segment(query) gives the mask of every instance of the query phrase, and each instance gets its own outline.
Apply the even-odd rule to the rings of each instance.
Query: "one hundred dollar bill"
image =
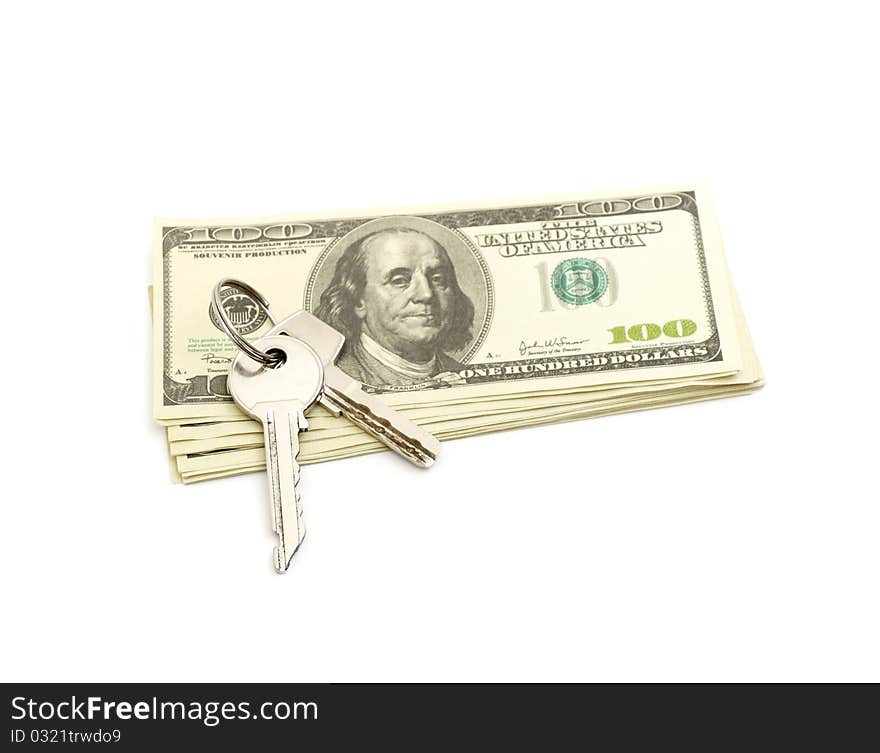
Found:
[[[495,203],[227,220],[156,220],[154,240],[154,412],[157,419],[236,415],[225,381],[236,348],[215,325],[208,310],[212,289],[220,278],[236,278],[251,284],[271,302],[271,313],[279,319],[303,307],[344,333],[347,341],[337,365],[394,406],[418,406],[500,396],[735,373],[742,363],[721,241],[711,200],[704,187],[691,186]],[[242,290],[226,288],[222,303],[243,336],[255,340],[271,326],[265,312]]]

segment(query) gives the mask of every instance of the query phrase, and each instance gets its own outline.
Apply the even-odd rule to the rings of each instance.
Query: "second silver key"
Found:
[[[308,343],[321,359],[324,371],[324,390],[317,400],[335,415],[344,415],[401,456],[421,467],[429,467],[436,460],[440,445],[438,440],[430,433],[391,408],[379,399],[365,392],[358,381],[348,375],[335,365],[345,341],[345,336],[309,312],[301,310],[279,322],[269,331],[270,335],[282,334],[289,335]]]
[[[233,361],[228,383],[230,393],[241,408],[263,424],[266,452],[266,464],[271,500],[273,527],[279,539],[274,551],[275,567],[278,572],[286,571],[294,554],[306,536],[298,486],[301,471],[296,457],[299,451],[299,433],[309,426],[304,414],[316,401],[323,391],[324,377],[322,361],[310,346],[298,339],[282,335],[261,338],[258,345],[269,354],[281,354],[283,361],[274,366],[263,366],[241,352]]]

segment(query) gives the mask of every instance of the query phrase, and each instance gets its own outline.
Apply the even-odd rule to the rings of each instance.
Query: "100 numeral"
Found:
[[[617,344],[631,342],[641,342],[655,340],[660,336],[661,332],[671,338],[682,338],[692,336],[697,330],[697,324],[689,319],[676,319],[667,322],[661,326],[654,323],[642,323],[629,326],[617,326],[608,330],[613,338],[610,344]]]

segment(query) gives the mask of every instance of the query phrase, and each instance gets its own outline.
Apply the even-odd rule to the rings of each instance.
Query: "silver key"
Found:
[[[283,334],[297,338],[309,344],[322,361],[324,377],[324,388],[317,400],[335,415],[344,415],[399,454],[415,464],[425,468],[432,465],[439,451],[440,443],[434,436],[362,389],[360,383],[353,379],[336,366],[335,362],[345,342],[345,336],[309,312],[302,309],[281,321],[269,331],[268,336]]]
[[[278,544],[274,549],[275,569],[284,573],[306,534],[298,486],[301,471],[296,457],[299,451],[299,433],[309,428],[305,413],[317,400],[324,390],[324,372],[322,360],[308,344],[293,337],[277,335],[261,338],[255,345],[267,352],[280,351],[286,360],[274,367],[261,365],[242,352],[233,361],[228,380],[229,390],[239,407],[263,423],[266,454],[266,463],[272,506],[273,529],[278,536]]]

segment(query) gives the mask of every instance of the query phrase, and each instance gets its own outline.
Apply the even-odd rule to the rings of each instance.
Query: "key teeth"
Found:
[[[301,536],[295,548],[286,559],[285,562],[280,546],[275,546],[273,549],[274,562],[276,571],[280,574],[287,572],[294,556],[304,541],[306,534],[305,526],[300,517],[301,531]]]
[[[273,549],[275,568],[278,573],[282,574],[286,572],[289,564],[289,559],[286,563],[279,546],[275,546]]]
[[[413,424],[415,432],[411,437],[397,430],[393,422],[385,415],[377,414],[370,408],[368,399],[365,404],[354,397],[331,386],[326,387],[320,403],[335,413],[345,415],[392,449],[419,467],[427,468],[432,465],[439,451],[439,443],[433,435]],[[418,438],[417,433],[423,434],[424,444]],[[365,393],[361,401],[369,397]]]

